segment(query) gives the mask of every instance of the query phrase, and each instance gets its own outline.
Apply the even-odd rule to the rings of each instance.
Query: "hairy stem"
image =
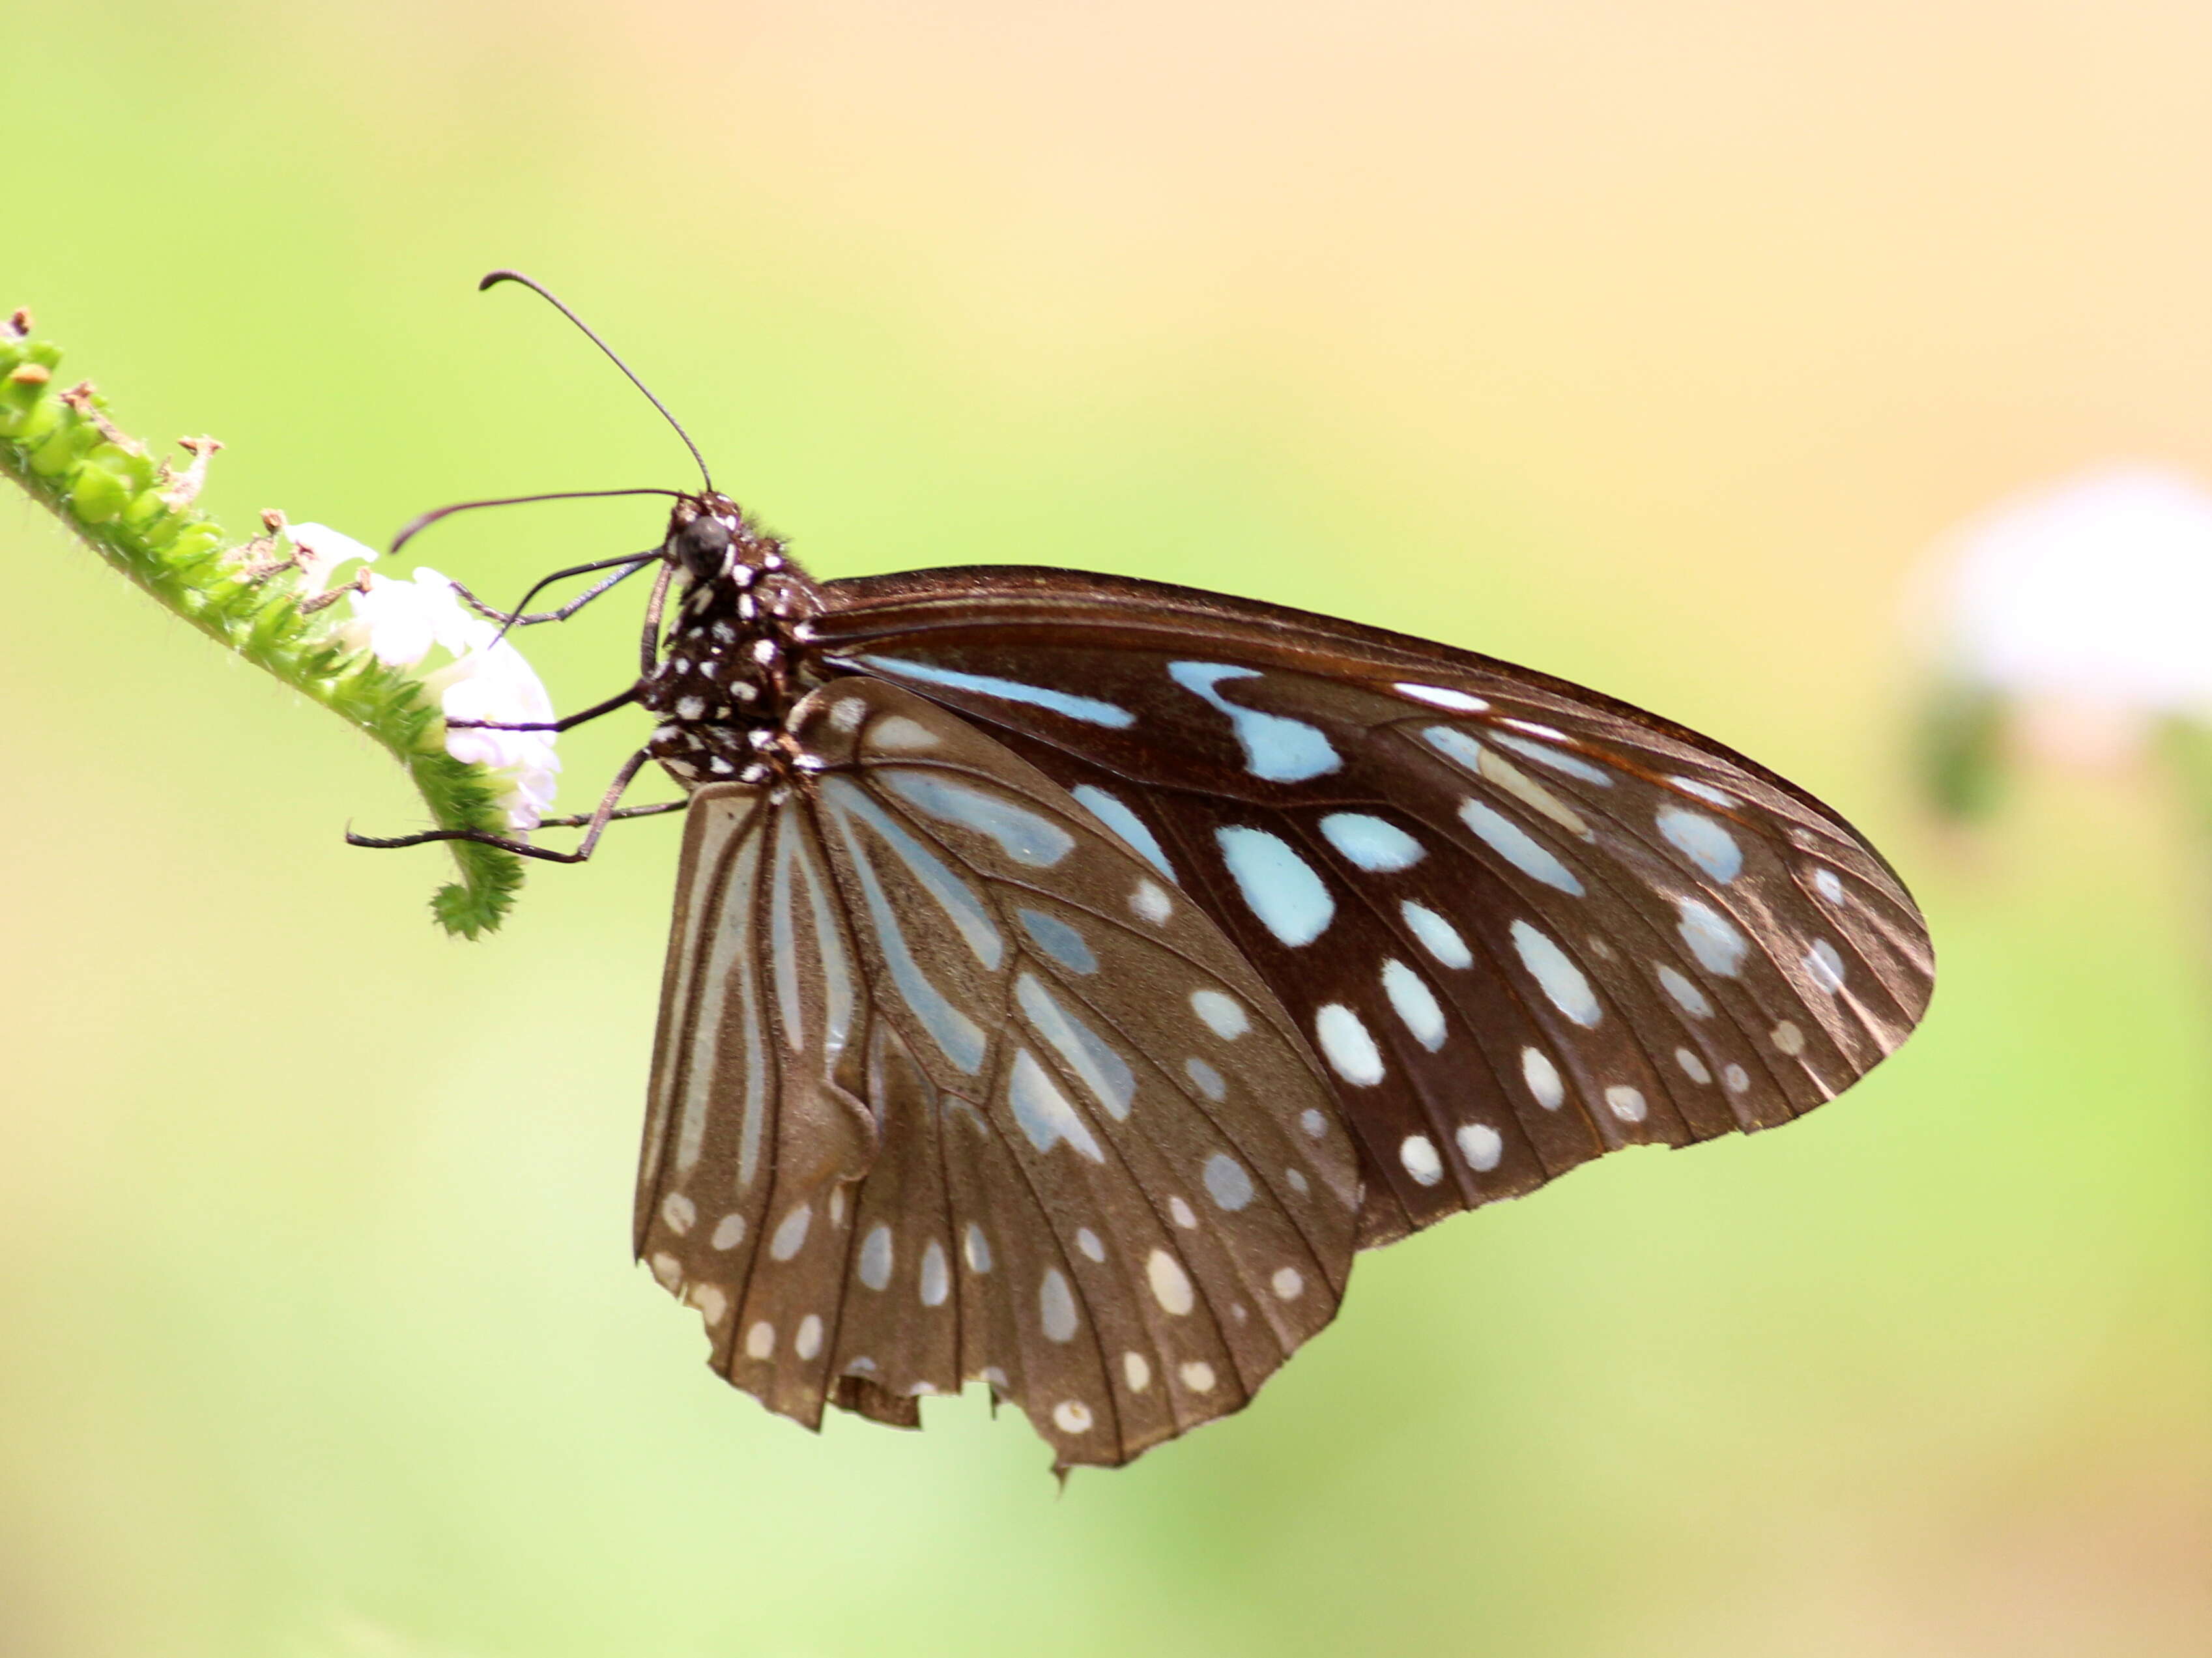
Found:
[[[375,739],[406,768],[440,828],[504,833],[507,817],[495,803],[500,786],[483,768],[456,760],[444,750],[444,720],[416,678],[350,647],[340,637],[328,596],[304,592],[300,568],[281,544],[283,515],[264,514],[264,534],[239,544],[194,505],[216,442],[208,438],[179,440],[192,460],[180,474],[118,427],[89,383],[66,387],[57,372],[62,354],[52,343],[33,338],[27,313],[0,320],[0,467],[84,544],[170,611]],[[460,841],[449,844],[461,878],[434,895],[432,909],[447,932],[471,938],[496,928],[523,880],[520,860],[496,848]]]

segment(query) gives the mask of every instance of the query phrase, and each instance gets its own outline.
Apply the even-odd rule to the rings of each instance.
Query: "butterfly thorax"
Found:
[[[803,671],[799,627],[823,608],[817,586],[785,555],[781,543],[746,523],[735,505],[719,495],[681,501],[672,518],[665,555],[677,568],[684,592],[655,666],[641,685],[638,701],[660,719],[647,750],[687,789],[716,782],[764,780],[773,741],[792,705],[813,685]]]

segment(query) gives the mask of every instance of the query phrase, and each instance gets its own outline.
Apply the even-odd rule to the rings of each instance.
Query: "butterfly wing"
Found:
[[[787,723],[796,778],[773,792],[719,785],[694,795],[683,857],[637,1200],[637,1246],[659,1278],[705,1316],[716,1369],[776,1411],[815,1425],[826,1401],[912,1426],[917,1398],[981,1378],[1024,1410],[1060,1462],[1113,1464],[1243,1404],[1263,1379],[1332,1317],[1349,1268],[1359,1192],[1358,1162],[1325,1080],[1266,985],[1206,914],[1044,776],[955,714],[896,686],[854,677],[814,691]]]
[[[901,683],[980,723],[1092,811],[1218,920],[1325,1060],[1369,1173],[1361,1241],[1381,1243],[1468,1206],[1523,1193],[1583,1161],[1628,1143],[1681,1144],[1787,1121],[1839,1092],[1902,1042],[1927,1006],[1933,961],[1923,920],[1895,874],[1837,814],[1767,770],[1687,729],[1560,680],[1426,641],[1192,590],[1054,570],[969,569],[834,582],[813,637],[824,665]]]

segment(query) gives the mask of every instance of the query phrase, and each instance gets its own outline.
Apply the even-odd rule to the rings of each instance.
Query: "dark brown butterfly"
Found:
[[[825,1404],[914,1427],[920,1399],[979,1379],[1023,1410],[1066,1466],[1114,1463],[1237,1408],[1336,1311],[1354,1254],[1632,1144],[1680,1145],[1788,1121],[1847,1087],[1902,1042],[1928,1005],[1933,963],[1923,923],[1896,874],[1833,811],[1758,765],[1684,728],[1565,682],[1444,646],[1208,592],[1054,569],[970,568],[816,584],[712,484],[678,496],[660,550],[597,568],[658,566],[682,593],[664,635],[656,593],[639,682],[580,719],[635,701],[660,720],[569,854],[585,857],[638,768],[658,760],[689,797],[634,1225],[639,1256],[704,1318],[715,1370],[779,1412],[817,1426]]]

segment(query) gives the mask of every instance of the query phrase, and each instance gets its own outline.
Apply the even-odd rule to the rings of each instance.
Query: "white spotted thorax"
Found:
[[[1234,1410],[1336,1313],[1354,1254],[1637,1144],[1678,1145],[1790,1121],[1849,1085],[1904,1040],[1926,1006],[1933,970],[1924,926],[1895,874],[1826,806],[1717,744],[1590,692],[1449,647],[1206,593],[1057,570],[949,570],[816,584],[724,496],[682,497],[663,550],[681,586],[637,700],[657,721],[647,748],[690,799],[637,1195],[635,1244],[658,1280],[700,1312],[720,1375],[810,1426],[830,1406],[918,1426],[921,1400],[980,1382],[1023,1410],[1060,1465],[1115,1463]]]
[[[799,683],[797,630],[820,609],[819,589],[785,556],[781,543],[748,526],[735,504],[716,495],[680,502],[671,521],[668,553],[687,584],[665,636],[659,664],[641,688],[640,703],[659,720],[647,751],[688,790],[716,782],[764,782],[779,762],[795,762],[799,756],[773,742],[793,701],[809,687]]]

